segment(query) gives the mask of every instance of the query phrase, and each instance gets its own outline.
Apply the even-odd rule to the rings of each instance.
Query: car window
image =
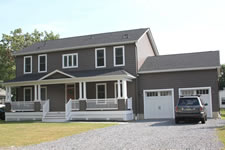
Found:
[[[197,98],[183,98],[179,99],[178,107],[179,106],[198,106],[199,104],[199,102]]]

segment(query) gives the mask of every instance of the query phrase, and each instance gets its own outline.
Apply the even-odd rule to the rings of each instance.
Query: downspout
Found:
[[[138,58],[137,47],[137,43],[135,43],[135,51],[136,65],[136,76],[135,89],[136,93],[135,91],[135,120],[139,119],[138,118],[138,110],[139,112],[138,107],[139,109],[138,104],[139,106],[138,99],[138,92],[139,94],[138,87],[138,73],[137,75],[138,69]]]

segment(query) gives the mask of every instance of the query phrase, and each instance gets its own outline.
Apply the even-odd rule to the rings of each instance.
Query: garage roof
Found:
[[[220,66],[220,64],[219,51],[209,51],[205,52],[192,53],[178,54],[170,55],[152,56],[147,58],[142,66],[139,71],[139,73],[147,73],[166,72],[176,71],[195,70],[200,70],[216,68]]]

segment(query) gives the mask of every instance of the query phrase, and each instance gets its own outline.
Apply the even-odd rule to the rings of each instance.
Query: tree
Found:
[[[7,81],[5,80],[9,80],[15,77],[15,68],[16,70],[15,64],[15,60],[12,54],[14,52],[20,50],[33,44],[34,43],[47,40],[52,40],[57,39],[59,38],[59,34],[55,34],[52,32],[46,32],[48,31],[40,32],[36,29],[32,32],[34,33],[23,33],[21,28],[19,28],[12,31],[11,31],[9,35],[7,34],[3,34],[0,43],[0,80]]]
[[[221,65],[221,75],[219,79],[219,89],[222,90],[223,90],[224,87],[225,89],[225,65]]]

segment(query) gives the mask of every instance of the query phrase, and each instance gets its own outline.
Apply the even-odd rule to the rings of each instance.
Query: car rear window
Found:
[[[197,98],[183,98],[179,99],[178,107],[179,106],[198,106],[199,104],[199,102]]]

